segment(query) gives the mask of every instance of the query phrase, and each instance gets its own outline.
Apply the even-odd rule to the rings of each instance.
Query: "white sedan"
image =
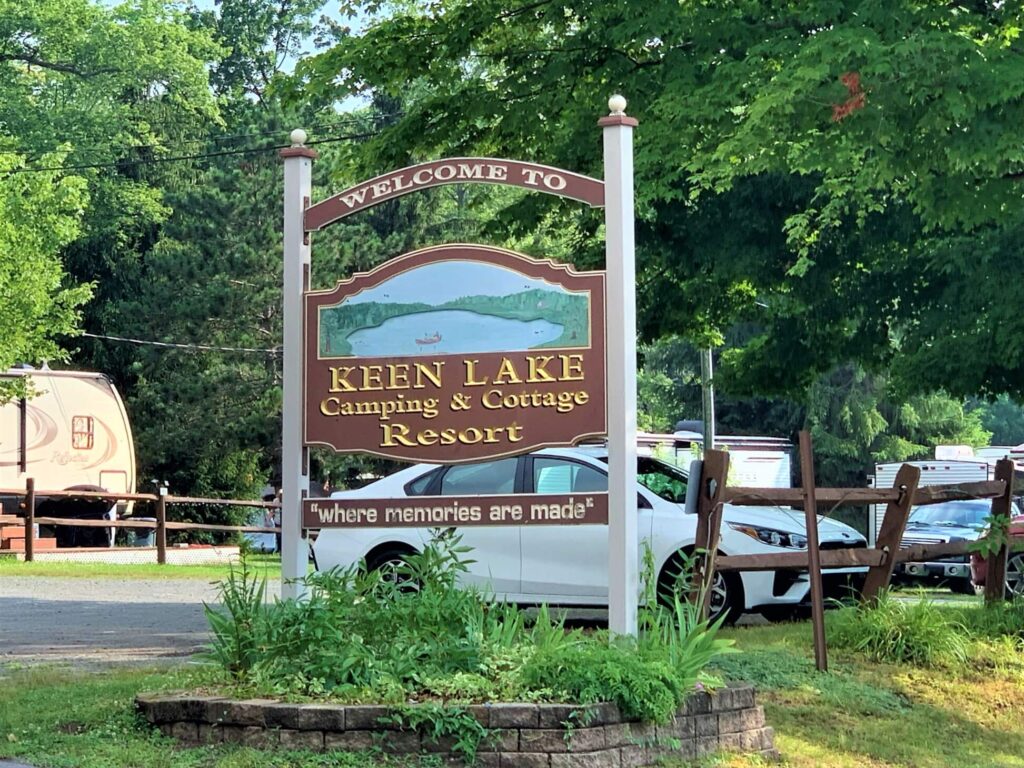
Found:
[[[603,525],[460,527],[462,542],[473,549],[472,562],[462,581],[493,592],[497,599],[516,603],[576,606],[606,606],[608,589],[608,527]],[[509,495],[514,493],[571,494],[607,491],[607,449],[595,448],[546,449],[526,455],[473,464],[451,465],[416,464],[357,490],[332,493],[335,498],[393,498],[427,496]],[[638,456],[637,511],[641,558],[646,547],[651,547],[661,594],[668,590],[695,542],[696,516],[685,512],[687,473],[650,456]],[[773,572],[746,572],[718,574],[711,592],[711,614],[733,620],[745,611],[756,611],[770,617],[785,617],[810,597],[807,572],[782,570]],[[387,567],[420,550],[430,541],[431,529],[422,528],[322,529],[313,547],[318,570],[364,562],[371,569]],[[774,553],[806,549],[804,513],[778,508],[724,506],[719,552],[725,555]],[[819,517],[819,538],[821,549],[866,547],[865,538],[845,524]],[[824,576],[826,596],[840,597],[849,579],[865,568],[829,569]]]

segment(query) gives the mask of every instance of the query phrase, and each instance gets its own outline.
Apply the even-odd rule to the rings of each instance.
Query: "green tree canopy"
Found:
[[[744,391],[804,391],[820,375],[852,359],[875,371],[891,366],[892,384],[912,392],[943,387],[954,394],[1024,392],[1024,328],[1014,308],[1024,300],[1024,284],[1003,277],[1012,273],[1024,223],[1020,130],[1024,90],[1021,4],[979,1],[953,6],[923,0],[693,3],[591,0],[569,3],[444,0],[419,8],[405,6],[362,33],[346,32],[332,49],[300,65],[294,94],[403,93],[416,86],[401,121],[362,148],[361,164],[375,171],[429,155],[467,153],[522,156],[586,172],[600,172],[600,141],[594,124],[611,92],[622,91],[639,119],[636,158],[641,313],[648,337],[672,331],[714,343],[738,319],[755,319],[764,329],[724,362],[722,373]],[[526,201],[504,217],[524,228],[536,228],[543,201]],[[576,261],[587,264],[599,259],[581,237]],[[586,234],[598,225],[591,219],[576,223]]]

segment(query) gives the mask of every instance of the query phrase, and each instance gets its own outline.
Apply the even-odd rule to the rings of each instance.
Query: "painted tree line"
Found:
[[[143,478],[166,479],[178,493],[249,495],[273,477],[278,445],[281,358],[280,163],[275,153],[292,127],[305,126],[320,153],[313,185],[323,194],[409,163],[455,154],[524,158],[599,176],[601,151],[597,121],[611,92],[623,92],[640,122],[636,138],[638,278],[644,364],[640,400],[644,426],[658,430],[699,414],[698,347],[715,346],[721,430],[789,435],[805,425],[812,430],[825,484],[855,483],[871,461],[919,457],[937,442],[1024,441],[1024,420],[1015,402],[1024,392],[1024,283],[1016,279],[1024,231],[1024,11],[1018,3],[837,0],[724,3],[448,0],[428,4],[355,1],[328,8],[322,0],[221,0],[208,10],[151,0],[112,5],[94,0],[0,0],[0,367],[44,360],[107,372],[121,388],[133,419]],[[474,187],[425,191],[357,215],[315,237],[315,287],[424,244],[474,239],[601,268],[600,212],[517,190]],[[337,483],[357,461],[320,455],[317,471]],[[95,336],[224,348],[215,351],[128,343]]]

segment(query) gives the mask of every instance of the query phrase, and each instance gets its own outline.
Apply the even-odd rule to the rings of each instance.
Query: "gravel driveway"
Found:
[[[69,663],[77,665],[153,662],[190,655],[198,650],[208,637],[202,601],[216,601],[216,589],[209,583],[200,579],[136,580],[3,576],[0,580],[0,664]],[[280,583],[268,582],[268,594],[279,595]]]

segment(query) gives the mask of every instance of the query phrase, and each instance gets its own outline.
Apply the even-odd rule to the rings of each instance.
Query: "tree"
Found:
[[[1024,392],[1024,328],[1016,308],[1024,297],[1019,281],[1008,280],[1024,225],[1019,138],[1024,90],[1020,4],[982,1],[954,7],[920,0],[702,3],[654,2],[521,2],[451,0],[399,11],[362,33],[348,33],[332,49],[300,65],[294,94],[402,93],[414,82],[418,96],[395,126],[365,145],[361,163],[375,169],[398,166],[411,157],[463,153],[521,155],[588,173],[599,170],[599,139],[593,124],[610,92],[626,92],[639,119],[636,160],[641,315],[647,337],[677,332],[700,343],[719,343],[736,319],[757,321],[764,329],[723,361],[722,373],[744,391],[802,392],[821,375],[852,359],[872,371],[892,367],[891,383],[907,392],[944,388],[953,394]],[[507,211],[504,220],[534,230],[551,203],[532,199]],[[573,258],[580,264],[599,263],[591,241],[582,236]],[[595,233],[599,221],[577,222],[582,235]]]
[[[61,175],[59,171],[26,174],[24,158],[13,154],[0,154],[0,372],[16,364],[63,360],[67,354],[60,344],[62,337],[76,332],[79,320],[79,307],[90,297],[91,285],[69,286],[58,252],[78,235],[82,213],[87,201],[84,179],[71,175]],[[17,382],[0,381],[0,405],[12,396],[26,394]],[[49,154],[42,159],[47,166],[58,167],[64,160],[64,154]]]

